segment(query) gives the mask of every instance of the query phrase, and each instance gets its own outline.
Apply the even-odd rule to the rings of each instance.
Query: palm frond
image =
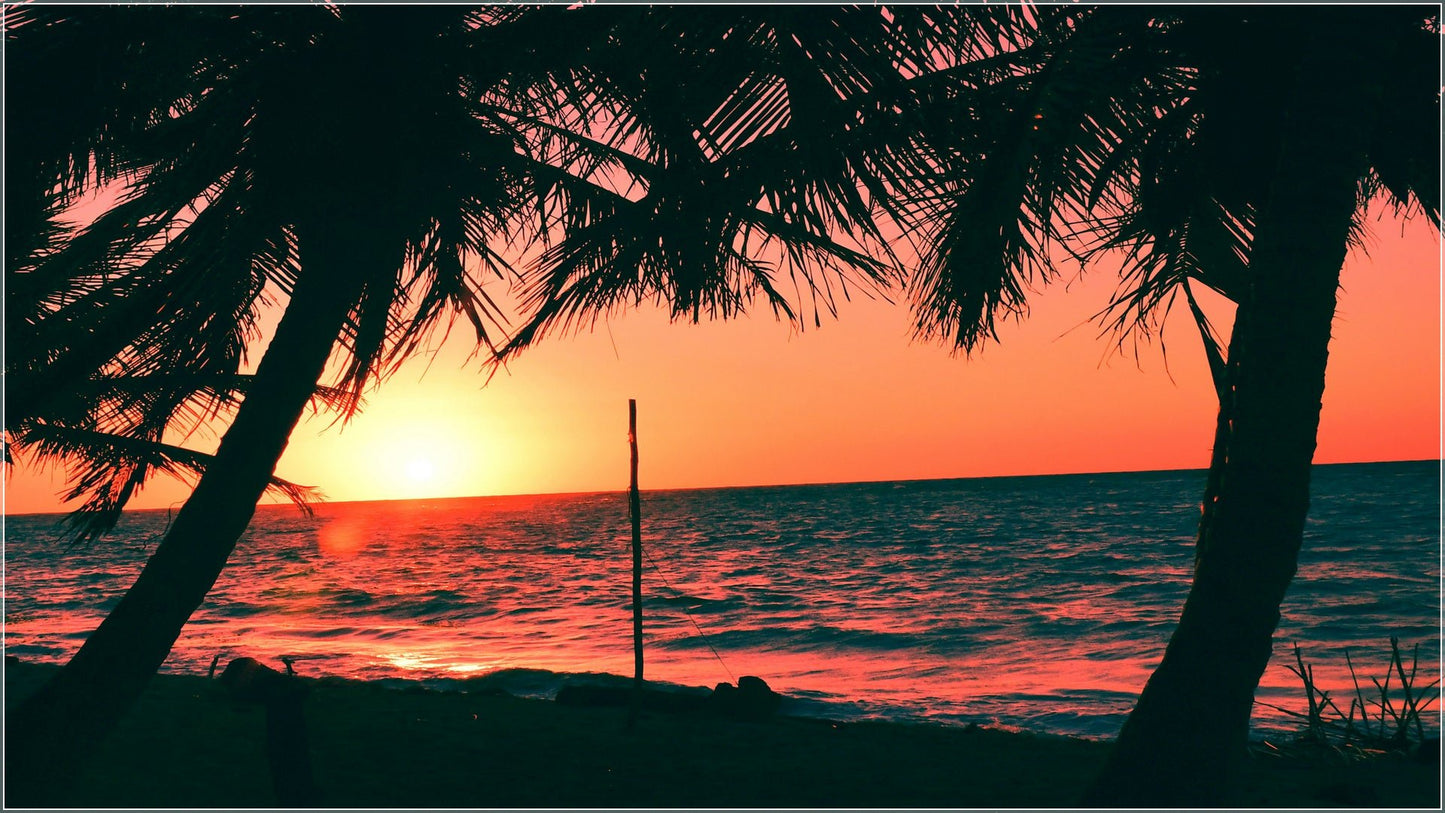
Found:
[[[22,454],[32,454],[40,464],[61,464],[71,471],[65,501],[84,500],[83,504],[66,518],[73,542],[81,543],[95,540],[113,528],[127,502],[152,474],[161,473],[191,485],[203,474],[213,455],[143,437],[132,437],[99,431],[36,423],[27,427],[22,439],[11,435],[9,444]],[[318,492],[313,488],[272,476],[266,491],[288,498],[309,515]]]
[[[1109,13],[1081,10],[1034,19],[1022,11],[1010,19],[1021,47],[1005,71],[979,75],[949,74],[954,86],[935,97],[949,126],[932,135],[945,159],[934,177],[925,177],[913,191],[915,212],[935,223],[912,286],[916,333],[922,338],[945,338],[966,353],[997,337],[997,319],[1026,313],[1028,291],[1055,277],[1054,256],[1077,237],[1072,224],[1089,221],[1097,210],[1120,206],[1144,145],[1138,134],[1153,127],[1165,110],[1157,87],[1179,82],[1174,72],[1145,69],[1154,64],[1159,39],[1147,14],[1130,10]],[[1119,101],[1141,95],[1160,98],[1160,104],[1128,105]]]
[[[568,120],[540,122],[529,145],[540,163],[556,167],[551,173],[539,167],[549,249],[523,272],[527,320],[502,351],[516,352],[553,327],[583,326],[621,305],[663,301],[676,319],[727,318],[740,314],[758,296],[781,318],[818,317],[857,290],[884,297],[901,275],[880,215],[893,189],[935,162],[908,123],[913,107],[898,56],[904,36],[878,10],[710,9],[684,17],[660,12],[625,15],[612,30],[614,44],[650,42],[651,47],[613,48],[579,75],[569,97],[586,101]],[[788,299],[782,281],[787,279],[800,296]]]
[[[1428,13],[1419,8],[1400,7],[1391,11],[1404,17],[1399,35],[1406,40],[1389,56],[1392,91],[1377,112],[1379,118],[1369,156],[1374,179],[1387,194],[1397,213],[1407,213],[1418,207],[1438,230],[1441,224],[1440,215],[1440,92],[1438,73],[1440,22],[1437,8]]]

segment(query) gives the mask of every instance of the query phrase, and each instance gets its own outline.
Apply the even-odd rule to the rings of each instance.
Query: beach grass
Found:
[[[314,681],[304,705],[314,773],[325,807],[726,807],[1071,807],[1106,756],[1107,743],[979,728],[893,723],[845,723],[787,718],[740,722],[692,713],[644,712],[632,730],[625,730],[625,709],[573,707],[536,699],[387,688],[359,681]],[[160,675],[86,770],[68,789],[63,804],[78,807],[275,807],[265,749],[265,714],[260,708],[233,702],[217,681],[198,676]],[[1322,755],[1252,756],[1237,803],[1247,807],[1440,807],[1439,766],[1397,755],[1368,760],[1348,760]],[[7,707],[37,687],[53,667],[13,662],[5,670]]]

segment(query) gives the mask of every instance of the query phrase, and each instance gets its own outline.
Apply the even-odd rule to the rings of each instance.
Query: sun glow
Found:
[[[396,498],[415,498],[462,494],[467,493],[461,481],[466,478],[468,468],[465,464],[455,442],[450,442],[443,432],[424,426],[414,426],[401,431],[390,433],[375,446],[380,463],[377,469],[377,484]]]
[[[863,298],[841,305],[839,320],[798,334],[764,316],[721,323],[674,324],[665,310],[640,308],[567,340],[545,341],[490,380],[460,330],[434,357],[418,357],[368,396],[360,415],[342,424],[331,411],[307,417],[292,435],[276,476],[318,489],[329,502],[621,490],[627,485],[626,403],[637,398],[643,489],[1203,467],[1209,459],[1218,404],[1197,330],[1185,312],[1168,326],[1168,363],[1157,345],[1140,346],[1138,360],[1113,352],[1086,320],[1106,306],[1119,280],[1103,265],[1069,287],[1055,286],[1032,301],[1029,320],[1007,323],[1000,343],[968,361],[935,344],[910,342],[912,318],[905,308]],[[1346,264],[1331,347],[1316,463],[1432,459],[1440,449],[1440,243],[1424,217],[1396,226],[1377,205],[1364,219],[1376,230],[1368,253],[1353,252]],[[2,483],[5,512],[65,511],[66,473],[23,460]],[[186,500],[186,484],[162,477],[149,482],[130,507],[167,509]],[[1231,309],[1197,289],[1205,312],[1227,333]],[[272,331],[279,309],[268,313]]]
[[[445,394],[476,377],[474,371],[435,370],[425,381],[406,387],[383,388],[369,396],[362,412],[338,431],[325,414],[310,420],[296,434],[278,475],[297,482],[319,485],[328,501],[446,498],[485,495],[506,491],[506,468],[498,464],[511,445],[508,434],[499,430],[504,424],[485,409]]]
[[[410,460],[405,464],[403,471],[407,479],[416,484],[423,484],[431,482],[434,478],[436,473],[436,468],[432,461],[426,458],[417,457]]]

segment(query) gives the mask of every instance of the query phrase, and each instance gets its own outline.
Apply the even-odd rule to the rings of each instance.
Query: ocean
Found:
[[[1092,737],[1114,736],[1163,651],[1188,591],[1204,471],[1174,471],[643,492],[646,678],[679,687],[704,687],[754,674],[786,696],[785,713],[848,719],[926,720]],[[631,673],[630,536],[626,494],[608,493],[321,504],[311,518],[288,506],[261,506],[218,583],[183,632],[162,671],[204,674],[214,657],[252,656],[279,667],[280,655],[296,656],[296,672],[548,697],[567,682],[606,682]],[[1321,687],[1342,698],[1351,694],[1347,649],[1364,685],[1385,674],[1392,634],[1409,653],[1418,644],[1420,686],[1440,676],[1441,552],[1440,463],[1426,462],[1316,466],[1304,548],[1257,700],[1299,712],[1306,706],[1299,680],[1286,669],[1297,643]],[[168,525],[166,511],[128,512],[111,536],[85,547],[67,546],[53,514],[5,517],[5,652],[30,660],[59,663],[69,657],[129,586]],[[1299,728],[1289,715],[1260,703],[1253,719],[1256,737],[1282,736]],[[1434,706],[1426,725],[1440,728]]]

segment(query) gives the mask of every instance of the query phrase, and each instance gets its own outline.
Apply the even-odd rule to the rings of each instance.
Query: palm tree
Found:
[[[807,96],[769,94],[766,81],[717,97],[656,88],[647,75],[699,76],[689,53],[616,50],[642,65],[615,72],[639,84],[588,89],[634,111],[661,95],[680,124],[632,141],[644,122],[623,118],[591,152],[626,170],[666,166],[684,193],[758,181],[747,170],[766,165],[768,178],[809,177],[824,190],[861,188],[928,238],[913,290],[921,337],[945,337],[967,352],[994,335],[997,317],[1025,312],[1029,283],[1053,278],[1055,252],[1088,259],[1110,250],[1125,254],[1124,286],[1106,316],[1120,335],[1150,332],[1179,292],[1192,302],[1191,282],[1207,285],[1239,304],[1228,359],[1205,331],[1221,407],[1200,525],[1195,587],[1163,664],[1149,683],[1089,801],[1098,803],[1193,804],[1218,801],[1243,750],[1255,687],[1266,665],[1280,606],[1300,544],[1334,291],[1359,200],[1383,189],[1403,207],[1418,203],[1438,221],[1431,129],[1439,99],[1416,84],[1397,88],[1398,104],[1383,101],[1383,57],[1396,39],[1419,65],[1429,30],[1414,12],[1325,14],[1306,22],[1276,11],[1041,8],[1025,10],[922,10],[913,29],[871,53],[896,62],[862,93],[848,93],[842,76]],[[598,312],[658,293],[678,309],[719,288],[719,281],[700,278],[696,289],[670,290],[649,281],[655,235],[637,247],[603,225],[626,216],[656,224],[662,212],[650,196],[616,200],[554,251],[575,259],[528,273],[529,319],[503,351],[515,352],[555,325],[584,322]],[[1304,152],[1335,124],[1297,85],[1303,70],[1339,79],[1366,119],[1388,122],[1373,134],[1355,133],[1338,154]],[[836,53],[770,18],[759,30],[765,46],[732,58],[749,76],[787,70],[791,43],[818,67]],[[1366,48],[1364,71],[1340,58],[1352,50],[1317,40],[1351,31]],[[757,187],[768,212],[794,211]],[[1335,184],[1334,221],[1328,217],[1326,180]],[[695,109],[678,108],[677,98],[705,100]],[[800,173],[776,159],[810,162]],[[722,253],[715,239],[696,254]],[[891,158],[912,149],[913,161]]]
[[[697,54],[714,52],[732,28],[721,13],[699,16],[691,29],[649,10],[285,8],[28,8],[7,11],[7,59],[30,80],[12,102],[7,161],[7,202],[25,210],[8,221],[7,319],[26,336],[7,360],[7,376],[27,389],[4,429],[19,450],[83,458],[74,496],[88,496],[83,534],[96,534],[153,471],[185,466],[201,473],[195,489],[130,591],[57,675],[7,719],[9,802],[31,803],[63,797],[64,776],[137,697],[223,568],[307,403],[320,395],[350,414],[364,389],[413,352],[444,314],[464,314],[486,345],[499,318],[475,274],[509,267],[494,247],[556,243],[534,266],[556,280],[575,268],[635,281],[628,290],[665,295],[690,317],[735,315],[759,292],[784,315],[798,313],[774,285],[775,266],[759,254],[778,250],[799,289],[828,304],[821,267],[863,286],[880,284],[888,267],[826,233],[844,213],[869,211],[856,189],[832,215],[811,215],[810,189],[783,189],[759,205],[759,179],[740,185],[704,172],[676,149],[681,119],[663,125],[671,105],[601,56],[629,35]],[[211,458],[165,442],[168,434],[232,406],[244,394]],[[239,375],[261,302],[277,289],[288,302],[254,375]],[[118,203],[72,237],[58,220],[72,201],[114,182],[126,186]],[[632,162],[587,134],[624,120],[637,138],[667,145]],[[764,82],[713,59],[702,81]],[[340,365],[335,389],[317,389],[329,361]],[[647,188],[617,186],[619,163]],[[878,12],[849,15],[849,23],[878,25]]]
[[[129,186],[124,198],[77,237],[55,248],[56,230],[29,242],[33,260],[7,270],[7,316],[34,339],[6,370],[32,394],[5,429],[19,444],[57,444],[56,430],[81,431],[120,421],[123,442],[155,445],[186,411],[215,398],[218,379],[235,377],[268,283],[290,297],[286,310],[211,461],[137,582],[57,677],[15,711],[8,722],[11,800],[32,803],[55,793],[79,750],[111,728],[159,666],[185,621],[206,595],[245,526],[340,337],[348,359],[339,384],[356,399],[364,383],[438,319],[444,303],[482,315],[486,301],[460,264],[467,252],[487,252],[486,241],[517,205],[523,177],[507,130],[472,115],[458,87],[435,81],[465,50],[467,19],[462,13],[391,20],[371,11],[118,9],[15,10],[9,18],[7,57],[39,81],[27,89],[27,113],[73,105],[60,122],[23,118],[7,177],[20,176],[49,213],[99,184],[121,179]],[[112,516],[152,467],[118,453],[95,461],[111,475],[79,478],[92,503]],[[145,398],[96,398],[81,391],[103,380],[160,382]],[[400,41],[439,60],[399,59],[390,46]],[[113,88],[85,88],[97,76],[112,77]]]
[[[1167,650],[1121,733],[1106,769],[1085,798],[1089,804],[1140,806],[1220,804],[1244,753],[1254,691],[1268,661],[1282,601],[1295,571],[1308,503],[1308,487],[1340,267],[1359,230],[1363,204],[1383,193],[1402,211],[1422,210],[1439,226],[1438,10],[1421,7],[1312,9],[1308,15],[1267,8],[1073,8],[1004,12],[1015,22],[1017,53],[1028,66],[990,83],[957,87],[943,103],[956,111],[941,130],[945,195],[926,187],[918,212],[938,222],[913,287],[920,335],[946,338],[967,352],[992,336],[997,317],[1025,312],[1028,283],[1054,277],[1054,252],[1090,259],[1107,250],[1124,255],[1126,283],[1107,316],[1118,329],[1154,326],[1175,293],[1192,280],[1216,289],[1238,303],[1228,354],[1211,360],[1222,404],[1201,518],[1193,586]]]
[[[714,177],[743,177],[745,151],[788,143],[817,166],[827,188],[861,187],[928,238],[913,289],[919,335],[950,340],[966,352],[995,336],[996,319],[1025,313],[1029,283],[1054,278],[1056,253],[1090,259],[1110,250],[1124,253],[1122,292],[1104,316],[1120,335],[1149,334],[1179,293],[1192,302],[1191,283],[1205,284],[1238,304],[1228,358],[1205,331],[1221,407],[1201,518],[1195,587],[1165,659],[1120,737],[1113,760],[1089,799],[1097,803],[1190,804],[1218,800],[1243,749],[1252,702],[1300,544],[1334,293],[1361,202],[1383,192],[1403,209],[1418,206],[1438,223],[1433,26],[1419,10],[1335,10],[1306,18],[1276,10],[1083,8],[914,10],[902,15],[917,27],[880,48],[897,66],[895,81],[860,95],[819,92],[811,99],[771,97],[764,88],[729,96],[722,132],[741,149],[699,159],[698,188]],[[530,319],[504,350],[515,351],[544,331],[656,290],[580,265],[559,264],[554,272],[529,274]],[[699,149],[713,122],[695,115],[667,156]],[[789,116],[818,98],[833,115]],[[798,49],[823,65],[836,50],[804,46]],[[631,131],[624,125],[606,147],[620,151]],[[771,178],[791,178],[790,168],[768,161]],[[662,63],[669,76],[688,76],[693,68]],[[875,159],[912,148],[914,161]],[[789,34],[769,64],[783,66]],[[1322,109],[1321,87],[1336,104]]]
[[[890,82],[870,84],[868,94],[835,94],[836,81],[810,99],[773,97],[761,89],[729,95],[721,128],[730,143],[757,149],[773,178],[792,178],[791,168],[768,161],[767,145],[787,144],[817,167],[825,188],[858,187],[923,238],[924,252],[911,286],[920,337],[946,339],[967,353],[994,337],[998,318],[1024,315],[1030,286],[1054,279],[1058,255],[1089,261],[1112,251],[1125,259],[1121,290],[1102,318],[1119,340],[1152,333],[1182,294],[1202,332],[1221,408],[1199,527],[1194,586],[1162,664],[1151,679],[1087,801],[1094,804],[1181,805],[1217,803],[1225,798],[1245,745],[1252,702],[1300,548],[1334,298],[1345,250],[1360,235],[1362,205],[1384,194],[1404,213],[1421,210],[1439,226],[1438,89],[1433,82],[1438,22],[1427,9],[1330,9],[1306,17],[1276,9],[1065,7],[1022,9],[906,9],[876,48],[895,63]],[[580,264],[559,264],[549,273],[530,273],[529,319],[503,351],[514,352],[555,324],[568,324],[655,290]],[[1237,304],[1227,355],[1194,300],[1191,284],[1204,284]],[[671,150],[645,156],[650,162],[705,145],[714,120],[694,116]],[[713,176],[743,177],[744,159],[725,150],[704,157]],[[838,51],[806,45],[784,27],[790,39],[819,64]],[[790,116],[817,99],[832,115]],[[623,125],[605,148],[622,151],[632,131]],[[681,77],[695,68],[662,62],[660,69]],[[767,64],[785,66],[784,54],[772,53]]]

